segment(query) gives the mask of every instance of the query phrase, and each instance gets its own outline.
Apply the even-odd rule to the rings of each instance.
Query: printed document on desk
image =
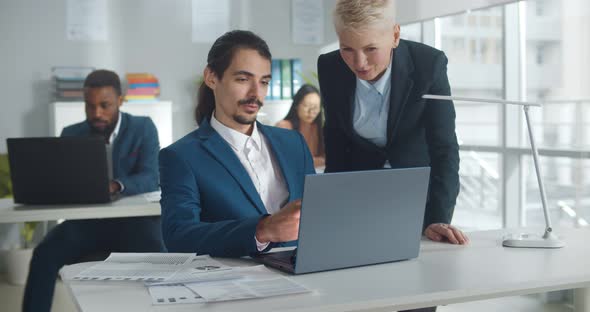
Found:
[[[146,283],[152,300],[152,305],[163,305],[193,303],[216,302],[247,299],[262,298],[274,296],[303,293],[310,292],[310,290],[286,277],[279,273],[273,272],[262,265],[250,267],[236,267],[226,273],[220,272],[215,272],[215,275],[221,279],[217,280],[213,279],[207,281],[192,282],[182,283],[159,282],[153,283]],[[225,278],[231,274],[231,278]]]
[[[295,294],[310,292],[309,289],[280,274],[270,270],[262,265],[259,266],[240,268],[241,278],[237,279],[198,283],[185,283],[185,286],[193,291],[207,302],[213,302],[235,300],[259,298],[269,297],[282,295]]]
[[[167,283],[169,284],[149,286],[148,288],[150,295],[152,299],[152,305],[186,304],[191,303],[204,303],[205,301],[202,297],[181,283]]]
[[[198,256],[194,254],[182,253],[111,253],[111,255],[103,262],[97,264],[81,272],[72,278],[73,280],[84,281],[133,281],[156,282],[170,281],[174,279],[191,280],[191,278],[198,280],[202,274],[232,269],[207,255]]]

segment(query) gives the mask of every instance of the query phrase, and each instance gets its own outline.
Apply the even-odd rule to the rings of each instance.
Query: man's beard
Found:
[[[245,125],[252,125],[256,120],[256,116],[250,117],[242,116],[238,115],[233,117],[234,121],[235,121],[240,124]]]
[[[257,114],[252,117],[237,115],[236,115],[232,117],[237,123],[245,125],[249,125],[253,124],[256,120]],[[250,99],[245,99],[238,101],[238,105],[257,104],[259,108],[259,109],[264,105],[262,102],[255,98],[248,98]]]
[[[107,125],[104,129],[99,129],[101,128],[94,127],[93,122],[96,121],[101,121],[99,119],[95,119],[87,121],[91,129],[91,133],[94,135],[104,137],[107,141],[114,130],[117,121],[115,121]]]

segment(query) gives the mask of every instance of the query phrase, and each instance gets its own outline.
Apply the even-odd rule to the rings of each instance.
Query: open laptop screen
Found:
[[[98,137],[67,137],[59,138],[52,137],[48,138],[7,138],[7,144],[14,198],[15,203],[36,204],[100,203],[110,201],[109,190],[108,170],[105,144],[103,139]]]

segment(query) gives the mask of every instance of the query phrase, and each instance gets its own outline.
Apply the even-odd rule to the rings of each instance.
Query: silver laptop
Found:
[[[255,256],[256,260],[280,270],[294,274],[308,273],[411,259],[418,256],[429,181],[430,167],[395,169],[306,175],[305,181],[299,232],[298,248],[294,250],[263,254]]]

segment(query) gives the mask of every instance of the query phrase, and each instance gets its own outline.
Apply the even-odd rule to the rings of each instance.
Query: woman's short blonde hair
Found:
[[[338,0],[333,13],[333,17],[334,25],[337,31],[342,30],[357,30],[381,24],[382,25],[394,25],[395,13],[393,0]]]

